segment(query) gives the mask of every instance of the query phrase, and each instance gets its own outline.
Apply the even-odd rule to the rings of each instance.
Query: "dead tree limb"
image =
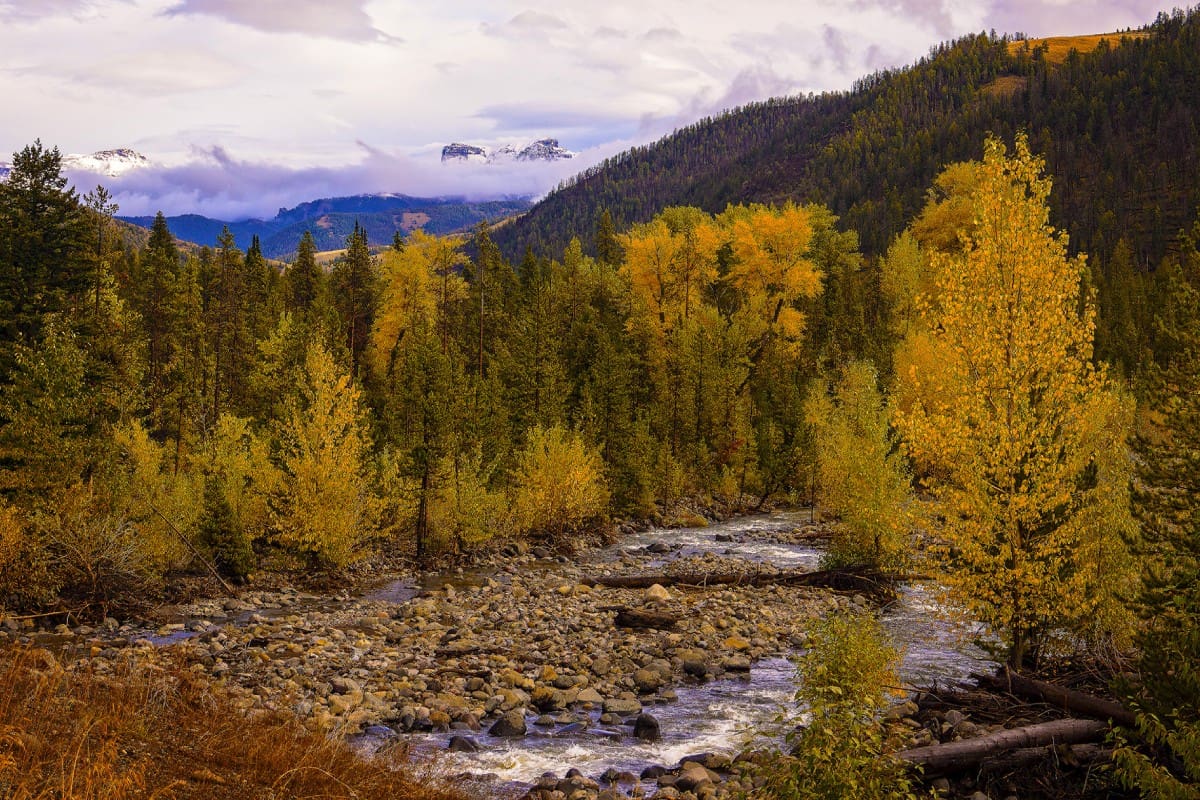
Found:
[[[1004,774],[1020,770],[1049,759],[1068,766],[1082,766],[1108,760],[1112,757],[1112,748],[1096,743],[1083,743],[1083,744],[1021,748],[1000,755],[981,764],[980,768],[982,772],[994,774]]]
[[[674,628],[678,622],[678,617],[673,614],[625,608],[618,611],[614,623],[619,627],[638,629],[668,630]]]
[[[1135,725],[1135,715],[1116,702],[1021,675],[1004,666],[995,677],[987,677],[983,680],[992,688],[1006,691],[1014,695],[1046,703],[1061,709],[1094,719],[1111,721],[1122,726],[1131,727]]]
[[[1095,720],[1063,719],[1000,731],[980,737],[910,749],[897,754],[897,758],[924,767],[926,774],[941,774],[970,770],[994,756],[1023,748],[1038,748],[1050,745],[1076,744],[1101,740],[1109,728],[1109,724]]]
[[[179,539],[200,562],[205,565],[220,584],[232,598],[238,595],[221,576],[214,565],[204,557],[188,538],[182,532],[178,527],[155,506],[149,506],[166,523]]]
[[[688,586],[697,587],[723,585],[755,587],[773,585],[821,587],[849,591],[875,592],[889,585],[889,579],[876,570],[860,567],[809,572],[793,571],[780,571],[749,573],[701,573],[604,576],[585,578],[582,582],[590,586],[601,586],[615,588],[643,589],[658,584],[664,587],[675,586]]]

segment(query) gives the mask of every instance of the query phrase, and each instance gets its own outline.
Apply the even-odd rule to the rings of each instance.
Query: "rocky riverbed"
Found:
[[[619,547],[572,561],[513,550],[493,567],[424,579],[401,579],[361,597],[331,598],[293,591],[248,592],[238,598],[207,600],[170,610],[169,621],[150,631],[109,621],[100,629],[57,630],[62,643],[79,649],[80,661],[102,671],[119,662],[124,648],[174,646],[195,670],[228,687],[244,709],[287,709],[315,730],[359,738],[367,749],[406,735],[419,745],[462,754],[464,769],[489,763],[473,754],[491,749],[510,753],[535,740],[596,741],[617,749],[665,739],[687,743],[690,731],[670,730],[673,706],[700,686],[723,686],[732,694],[751,691],[750,671],[770,662],[782,677],[770,701],[784,704],[790,691],[790,664],[777,658],[804,645],[813,620],[837,608],[866,605],[866,599],[801,586],[620,589],[589,585],[589,578],[612,573],[724,574],[762,570],[763,560],[745,558],[728,544],[758,543],[758,552],[784,548],[795,563],[812,564],[812,551],[804,546],[820,530],[795,523],[712,531],[701,529],[630,538]],[[734,760],[740,742],[732,739],[716,752],[689,754],[672,748],[672,762],[645,766],[614,755],[615,766],[588,774],[567,772],[570,760],[542,778],[500,768],[504,788],[546,799],[631,796],[647,792],[661,798],[716,798],[748,789],[753,778],[746,762]],[[669,630],[618,629],[613,618],[621,607],[669,614],[679,621]]]

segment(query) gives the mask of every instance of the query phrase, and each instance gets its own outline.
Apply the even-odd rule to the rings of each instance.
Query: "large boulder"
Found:
[[[523,710],[515,709],[506,713],[495,722],[488,731],[491,736],[510,738],[517,738],[525,736],[527,731]]]
[[[647,741],[654,741],[659,739],[661,734],[659,721],[652,715],[647,713],[640,713],[636,719],[634,726],[634,735],[637,739]]]

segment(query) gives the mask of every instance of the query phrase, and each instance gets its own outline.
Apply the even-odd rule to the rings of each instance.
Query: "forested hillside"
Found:
[[[1044,156],[1056,187],[1050,202],[1055,223],[1071,230],[1073,247],[1105,263],[1125,236],[1138,266],[1153,269],[1200,202],[1200,87],[1192,77],[1200,72],[1200,13],[1161,15],[1144,37],[1110,36],[1102,46],[1062,59],[1037,45],[1027,48],[996,36],[975,35],[941,46],[911,68],[884,71],[860,80],[850,92],[768,100],[695,123],[654,144],[629,151],[589,170],[545,199],[512,226],[496,234],[499,246],[512,258],[530,247],[542,254],[558,252],[571,237],[594,229],[603,210],[609,211],[617,228],[646,221],[665,206],[686,204],[716,213],[730,203],[794,200],[827,204],[846,228],[858,231],[865,254],[878,256],[921,207],[932,180],[945,163],[979,158],[986,133],[1010,137],[1019,129],[1028,130],[1033,148]]]

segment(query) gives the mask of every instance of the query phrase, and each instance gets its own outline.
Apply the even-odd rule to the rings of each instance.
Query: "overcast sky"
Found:
[[[848,88],[854,79],[874,70],[910,64],[939,42],[981,30],[1047,35],[1109,31],[1145,25],[1170,4],[1146,0],[940,0],[603,0],[422,0],[0,0],[0,160],[38,137],[70,154],[132,146],[163,167],[115,182],[124,213],[199,211],[229,215],[272,214],[276,207],[334,193],[393,191],[413,194],[539,192],[590,162],[728,107],[775,95]],[[552,136],[583,157],[556,167],[521,171],[442,168],[436,159],[442,145],[452,141],[491,144],[522,142]]]

